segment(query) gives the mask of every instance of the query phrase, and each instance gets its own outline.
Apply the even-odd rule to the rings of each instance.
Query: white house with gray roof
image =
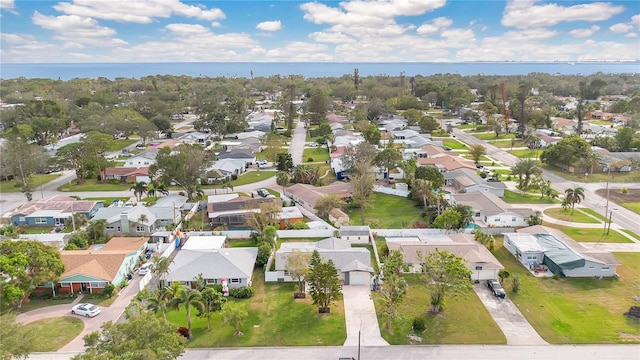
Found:
[[[504,197],[504,191],[508,187],[502,182],[490,182],[476,174],[476,170],[472,169],[462,168],[452,171],[448,171],[443,174],[445,179],[445,186],[453,187],[454,193],[468,193],[475,192],[492,193],[499,197]]]
[[[459,204],[471,206],[473,213],[473,217],[474,223],[482,227],[519,227],[528,226],[527,220],[535,213],[531,208],[516,207],[506,203],[491,192],[468,192],[470,193],[451,194],[450,199],[451,205],[457,205]]]
[[[315,242],[284,242],[276,253],[275,261],[275,267],[278,281],[294,281],[286,270],[287,258],[295,249],[311,255],[315,249],[318,251],[322,261],[331,260],[334,264],[344,285],[370,285],[371,281],[371,275],[374,271],[371,265],[371,255],[368,249],[361,247],[352,247],[348,241],[333,237]]]
[[[170,266],[168,274],[165,278],[168,282],[172,282],[176,281],[184,284],[193,289],[197,287],[194,280],[201,274],[207,284],[221,284],[223,279],[226,279],[230,288],[246,286],[251,286],[253,271],[258,252],[258,249],[254,247],[246,247],[242,248],[228,248],[201,250],[182,249],[178,252]]]
[[[370,240],[371,235],[371,231],[369,226],[341,226],[339,230],[339,234],[340,238],[347,241],[352,244],[368,244]]]

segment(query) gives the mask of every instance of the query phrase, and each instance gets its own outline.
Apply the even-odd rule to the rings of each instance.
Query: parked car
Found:
[[[137,146],[136,144],[136,149],[142,150],[146,149],[146,145],[142,144],[138,144]]]
[[[266,197],[271,194],[265,189],[263,188],[257,190],[257,194],[261,196],[262,197]]]
[[[140,267],[138,271],[138,275],[144,276],[145,275],[151,270],[152,263],[145,263]]]
[[[89,303],[82,303],[76,305],[72,307],[71,312],[73,314],[89,317],[93,317],[99,314],[101,312],[101,308],[96,305]]]
[[[492,292],[494,296],[502,298],[505,298],[506,294],[505,290],[504,289],[501,285],[499,281],[495,280],[487,280],[487,286]]]
[[[482,169],[485,167],[482,165],[483,164],[477,163],[475,165],[477,169]]]

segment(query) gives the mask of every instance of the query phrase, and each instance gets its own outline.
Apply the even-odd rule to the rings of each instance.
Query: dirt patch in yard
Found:
[[[619,189],[609,189],[609,197],[610,201],[617,203],[636,202],[640,202],[640,189],[628,189],[627,193],[623,194]],[[600,189],[596,191],[596,193],[606,199],[607,193],[607,189]]]

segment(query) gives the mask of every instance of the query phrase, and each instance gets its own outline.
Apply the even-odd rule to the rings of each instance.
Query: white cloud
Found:
[[[638,34],[634,32],[631,32],[625,35],[627,36],[624,37],[631,38],[637,38],[638,36]]]
[[[180,24],[169,24],[165,26],[165,30],[166,29],[179,36],[191,36],[196,35],[211,34],[210,30],[203,26],[198,24],[186,24],[182,23]]]
[[[600,27],[594,24],[591,28],[587,29],[575,29],[570,31],[569,34],[574,37],[579,38],[587,37],[591,36],[595,33],[600,30]]]
[[[100,26],[96,20],[89,18],[75,15],[47,16],[36,11],[32,17],[33,23],[45,29],[54,31],[53,39],[63,41],[78,43],[91,44],[99,46],[113,46],[127,44],[122,39],[113,38],[117,32],[112,28]]]
[[[640,14],[638,15],[634,15],[631,19],[631,25],[632,23],[635,27],[640,29]]]
[[[351,43],[355,41],[354,39],[348,36],[341,32],[314,32],[309,34],[309,38],[317,42],[328,43],[337,43],[335,44]]]
[[[440,17],[432,20],[431,24],[427,23],[422,25],[416,29],[416,32],[421,35],[425,35],[437,33],[439,31],[452,25],[453,21],[450,19],[444,17]]]
[[[260,23],[256,25],[256,29],[264,31],[277,31],[282,29],[282,26],[281,21],[266,21]]]
[[[613,16],[624,11],[624,6],[615,6],[610,3],[599,2],[569,6],[565,7],[560,5],[551,3],[540,5],[535,5],[535,0],[510,0],[505,8],[501,23],[505,26],[510,26],[522,29],[527,28],[552,26],[561,22],[580,21],[589,21],[591,22],[607,20]]]
[[[6,10],[10,10],[15,8],[14,0],[0,0],[0,9]]]
[[[121,22],[150,23],[156,18],[168,18],[175,15],[211,21],[225,19],[225,15],[219,8],[207,9],[202,7],[184,4],[178,0],[157,0],[135,1],[91,0],[74,0],[71,2],[61,2],[53,6],[54,9],[69,15],[75,15],[100,19],[117,21]]]
[[[613,32],[614,33],[625,33],[633,29],[633,26],[628,24],[622,23],[618,23],[609,27],[609,31]]]

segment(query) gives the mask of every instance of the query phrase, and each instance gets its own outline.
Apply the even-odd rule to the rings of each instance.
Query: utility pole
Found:
[[[606,219],[608,212],[609,204],[609,186],[610,170],[610,166],[609,164],[608,171],[606,186],[606,199],[605,214],[605,218]],[[605,234],[605,231],[608,235],[607,227],[607,223],[606,220],[605,220],[604,224],[603,234]]]

